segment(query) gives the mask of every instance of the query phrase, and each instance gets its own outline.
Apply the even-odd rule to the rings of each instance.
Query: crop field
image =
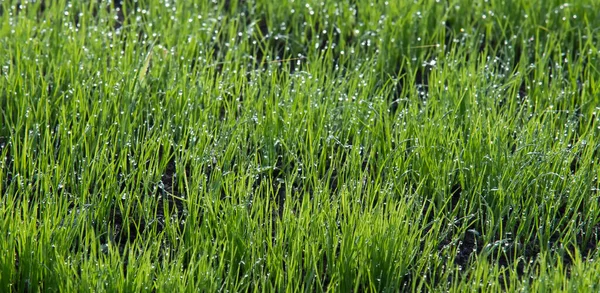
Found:
[[[563,292],[600,292],[600,277],[600,1],[512,0],[224,0],[214,1],[129,0],[0,0],[0,292]]]

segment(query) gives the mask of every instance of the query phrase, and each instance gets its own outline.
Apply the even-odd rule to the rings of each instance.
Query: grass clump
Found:
[[[192,1],[38,1],[0,2],[0,222],[1,230],[0,287],[4,291],[236,291],[523,291],[597,291],[600,216],[598,188],[600,133],[599,45],[600,6],[592,1],[510,1],[504,5],[491,1],[283,1],[245,0],[199,3]]]

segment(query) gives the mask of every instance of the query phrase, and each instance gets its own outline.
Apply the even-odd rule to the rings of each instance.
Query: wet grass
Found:
[[[0,232],[0,287],[2,291],[192,291],[377,291],[597,291],[600,198],[598,194],[600,75],[600,6],[594,2],[519,1],[502,4],[491,1],[295,1],[237,0],[211,2],[193,1],[58,1],[0,1]]]

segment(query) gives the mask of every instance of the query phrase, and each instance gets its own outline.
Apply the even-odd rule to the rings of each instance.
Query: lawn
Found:
[[[0,291],[5,292],[323,292],[390,292],[409,291],[464,292],[596,292],[600,291],[600,166],[600,1],[575,0],[569,3],[552,0],[387,0],[224,0],[220,1],[112,0],[0,0]]]

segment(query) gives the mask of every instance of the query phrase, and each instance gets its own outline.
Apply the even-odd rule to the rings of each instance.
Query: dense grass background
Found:
[[[298,0],[194,1],[4,1],[0,1],[0,231],[0,290],[5,291],[291,291],[529,291],[599,291],[600,264],[597,247],[600,230],[599,168],[600,106],[600,3],[596,1],[429,1],[302,1]]]

